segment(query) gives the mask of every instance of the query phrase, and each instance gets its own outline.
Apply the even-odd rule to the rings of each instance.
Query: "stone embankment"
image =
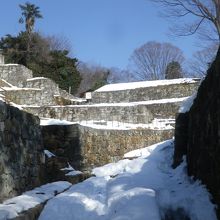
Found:
[[[8,105],[2,101],[0,101],[0,147],[0,201],[2,201],[6,198],[8,198],[19,194],[26,190],[30,189],[41,184],[43,179],[43,170],[44,162],[43,145],[39,118],[27,112],[21,111],[17,108]]]
[[[159,130],[154,130],[149,128],[125,129],[95,129],[91,127],[77,124],[71,125],[53,125],[43,126],[42,130],[44,147],[59,158],[61,164],[67,162],[73,167],[85,171],[90,170],[95,167],[111,162],[115,162],[122,158],[126,152],[154,144],[170,138],[173,134],[173,129]]]
[[[195,87],[198,86],[198,79],[190,80],[192,79],[184,79],[186,80],[181,79],[177,80],[167,80],[149,81],[145,81],[134,83],[121,83],[116,86],[112,85],[108,85],[104,86],[92,93],[92,103],[121,103],[121,102],[125,103],[143,101],[156,100],[176,98],[185,97],[189,96],[195,91]]]
[[[0,94],[4,95],[6,99],[19,105],[33,105],[37,106],[52,105],[57,105],[76,104],[80,101],[84,100],[76,98],[75,97],[60,89],[56,83],[51,80],[47,78],[41,77],[37,77],[33,78],[32,71],[21,65],[15,64],[0,64]]]
[[[144,101],[136,100],[137,102],[126,103],[124,97],[124,91],[119,90],[119,95],[113,91],[102,91],[102,88],[92,94],[99,93],[102,97],[106,96],[107,102],[109,94],[112,97],[114,93],[116,100],[121,101],[118,103],[100,103],[102,104],[93,103],[93,97],[89,104],[62,106],[25,106],[25,109],[41,117],[62,119],[73,122],[80,123],[72,125],[50,125],[43,127],[43,134],[46,138],[45,144],[45,148],[49,150],[59,157],[68,159],[68,160],[74,168],[82,170],[89,170],[94,167],[98,166],[121,159],[126,152],[142,147],[148,146],[161,141],[172,138],[174,134],[174,126],[173,121],[177,112],[185,97],[193,93],[196,89],[199,81],[190,79],[182,79],[178,80],[158,81],[151,82],[157,85],[151,86],[151,90],[156,89],[161,96],[165,90],[167,83],[169,86],[169,91],[172,85],[176,98],[169,98],[165,95],[166,98],[157,96],[156,97],[148,95],[152,100]],[[134,94],[137,89],[136,99],[138,96],[139,88],[134,89],[127,88],[127,90]],[[154,123],[156,117],[156,121],[162,121],[158,125]],[[110,85],[106,87],[113,87],[117,85]],[[130,125],[136,124],[135,128]],[[60,134],[63,136],[66,141],[64,141]],[[180,87],[180,92],[176,89]],[[149,87],[144,88],[148,91]],[[144,82],[147,84],[150,82]],[[120,98],[120,94],[123,94]]]
[[[218,51],[217,57],[209,69],[205,78],[198,90],[198,93],[191,108],[185,113],[179,114],[176,126],[175,145],[174,166],[178,166],[182,159],[182,156],[186,155],[188,166],[188,171],[189,175],[201,180],[203,184],[205,184],[211,193],[219,208],[220,206],[220,175],[219,177],[220,169],[220,98],[220,51]],[[218,208],[218,218],[220,218],[220,211]]]

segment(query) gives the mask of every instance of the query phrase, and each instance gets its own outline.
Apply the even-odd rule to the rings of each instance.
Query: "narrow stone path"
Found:
[[[125,157],[137,158],[132,160],[126,159],[94,169],[93,172],[96,176],[88,179],[81,183],[75,185],[65,192],[57,196],[48,202],[41,214],[38,220],[75,220],[83,220],[87,219],[92,220],[147,220],[178,220],[178,218],[182,220],[206,220],[208,219],[217,220],[215,215],[214,206],[210,201],[209,195],[207,191],[201,183],[192,181],[186,174],[186,164],[184,163],[174,170],[171,166],[173,151],[173,141],[166,141],[166,142],[149,147],[141,150],[137,150],[125,155]]]

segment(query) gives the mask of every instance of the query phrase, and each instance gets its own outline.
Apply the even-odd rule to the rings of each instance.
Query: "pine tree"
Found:
[[[172,79],[181,78],[183,77],[181,65],[180,66],[179,62],[175,61],[171,61],[173,62],[170,62],[167,66],[165,74],[165,79]]]

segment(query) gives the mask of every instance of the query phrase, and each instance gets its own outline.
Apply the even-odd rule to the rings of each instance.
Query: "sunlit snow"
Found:
[[[152,146],[131,152],[125,155],[126,158],[130,158],[139,157],[132,160],[126,159],[100,167],[93,169],[93,173],[97,177],[92,177],[81,183],[74,185],[68,190],[49,201],[40,216],[39,220],[59,220],[63,219],[68,220],[86,220],[156,220],[161,219],[168,210],[174,210],[181,209],[189,216],[191,220],[205,220],[209,219],[216,220],[215,207],[210,201],[210,196],[205,187],[198,181],[193,181],[186,173],[186,165],[185,160],[180,166],[175,169],[171,168],[173,152],[173,141],[169,140],[159,144],[152,145]]]
[[[96,90],[95,92],[103,92],[112,91],[127,90],[141,88],[146,87],[150,87],[159,86],[176,84],[187,83],[194,83],[198,81],[200,79],[192,78],[182,78],[178,79],[164,80],[141,81],[137,82],[123,83],[109,84],[102,87]]]

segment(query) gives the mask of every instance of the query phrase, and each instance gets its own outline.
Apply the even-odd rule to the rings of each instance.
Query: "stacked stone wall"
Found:
[[[51,92],[46,93],[40,89],[28,88],[29,89],[23,88],[19,88],[21,89],[12,89],[6,90],[2,93],[5,95],[6,99],[19,105],[37,105],[42,106],[50,104],[51,105],[56,105],[56,103],[54,97],[51,93]]]
[[[48,78],[40,77],[35,77],[37,78],[32,78],[27,80],[25,84],[25,87],[28,88],[38,88],[42,90],[41,99],[43,100],[36,100],[38,101],[34,104],[41,105],[69,105],[73,103],[75,99],[76,103],[77,101],[77,99],[75,97],[64,90],[60,89],[58,85],[52,80]]]
[[[4,102],[0,101],[0,170],[0,201],[5,199],[19,194],[26,190],[30,189],[41,184],[43,172],[42,168],[44,161],[43,149],[41,131],[39,124],[39,119],[31,114],[21,111],[14,107],[5,104]]]
[[[182,102],[176,102],[174,103],[159,104],[145,105],[137,105],[119,106],[115,105],[103,106],[94,106],[90,105],[82,106],[79,105],[75,106],[61,106],[51,107],[53,106],[31,107],[26,106],[23,108],[27,111],[40,117],[49,118],[54,118],[66,120],[74,122],[95,120],[98,121],[102,120],[107,121],[118,121],[126,123],[135,123],[133,124],[142,123],[149,123],[155,118],[175,118],[175,115],[178,109]]]
[[[81,169],[89,169],[106,164],[112,162],[116,162],[123,158],[124,154],[132,150],[133,150],[149,146],[156,143],[172,138],[174,130],[170,129],[171,130],[160,130],[144,129],[120,130],[112,130],[96,129],[88,127],[80,126],[80,140],[81,152],[82,158]]]
[[[56,164],[53,164],[52,168],[53,170],[55,166],[60,166],[59,169],[63,168],[68,166],[68,163],[76,169],[78,169],[82,159],[81,156],[81,149],[79,143],[79,128],[78,124],[74,124],[72,125],[58,125],[42,126],[42,133],[44,148],[48,150],[53,153],[56,157],[52,162],[55,160]],[[53,175],[57,176],[57,174],[52,170],[46,169],[46,172],[51,172],[50,176],[47,176],[48,179],[53,179]]]
[[[166,130],[138,129],[123,130],[105,129],[97,129],[90,127],[74,124],[72,125],[55,125],[43,126],[42,130],[44,143],[44,147],[49,150],[57,156],[61,158],[67,158],[69,163],[76,169],[85,170],[89,170],[96,166],[100,166],[106,164],[110,162],[115,162],[123,158],[123,155],[128,152],[139,148],[146,147],[150,145],[173,137],[173,129]]]
[[[26,66],[15,64],[3,64],[5,65],[0,65],[0,79],[4,79],[5,80],[11,84],[18,87],[24,87],[25,82],[28,78],[32,78],[33,76],[32,71],[25,67]]]
[[[38,77],[29,79],[26,81],[24,86],[27,88],[36,88],[49,92],[47,93],[52,93],[54,95],[58,95],[59,93],[59,88],[57,84],[55,82],[48,78]]]
[[[140,88],[126,90],[99,92],[93,92],[92,95],[92,103],[111,103],[130,102],[145,101],[171,98],[175,98],[186,97],[192,95],[193,92],[198,88],[199,82],[197,81],[198,82],[188,83],[174,84],[168,85],[156,86]]]
[[[0,79],[0,87],[11,87],[13,86],[6,81],[2,79]]]

